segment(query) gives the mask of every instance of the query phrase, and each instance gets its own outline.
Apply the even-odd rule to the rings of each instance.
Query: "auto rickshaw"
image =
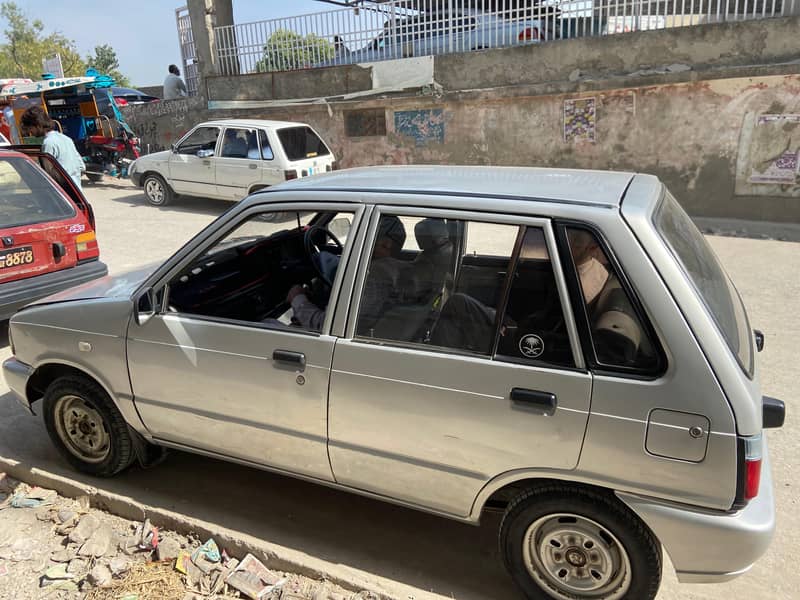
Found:
[[[19,120],[26,109],[35,105],[41,106],[56,124],[60,131],[71,138],[86,164],[86,174],[91,182],[101,181],[104,175],[120,177],[127,175],[127,164],[140,156],[139,141],[119,110],[110,89],[114,80],[89,69],[85,77],[51,78],[25,83],[14,83],[4,86],[0,91],[0,102],[10,134],[10,140],[15,144],[41,144],[41,139],[22,136]]]

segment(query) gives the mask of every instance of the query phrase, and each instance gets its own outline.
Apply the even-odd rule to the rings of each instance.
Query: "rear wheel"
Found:
[[[78,470],[95,476],[110,477],[128,467],[136,459],[131,436],[124,418],[105,391],[95,382],[88,378],[77,376],[68,376],[57,379],[48,386],[43,398],[45,424],[52,440],[57,448],[70,464]]]
[[[143,185],[144,191],[148,201],[151,205],[158,206],[164,206],[169,204],[173,199],[174,195],[171,189],[160,175],[154,174],[149,174],[144,177]]]
[[[572,485],[554,484],[524,492],[509,505],[500,529],[500,550],[507,569],[517,585],[529,599],[540,600],[550,599],[567,600],[589,599],[596,600],[655,599],[661,580],[661,549],[653,534],[640,519],[610,494]]]
[[[101,174],[91,173],[87,173],[86,175],[90,182],[95,183],[102,182],[103,180],[103,175]]]

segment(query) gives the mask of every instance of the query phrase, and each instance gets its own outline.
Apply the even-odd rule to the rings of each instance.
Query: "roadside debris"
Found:
[[[0,600],[47,598],[51,600],[220,600],[249,599],[256,600],[373,600],[378,597],[368,592],[348,592],[329,583],[273,570],[251,553],[240,559],[232,556],[212,538],[203,542],[195,535],[184,536],[157,528],[147,519],[143,522],[131,522],[90,508],[89,498],[85,496],[75,500],[59,497],[55,491],[29,486],[11,479],[0,473]]]

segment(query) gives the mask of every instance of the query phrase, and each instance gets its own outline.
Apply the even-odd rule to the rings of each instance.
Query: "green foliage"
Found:
[[[130,87],[130,80],[119,71],[119,62],[115,51],[109,44],[103,44],[94,48],[94,55],[87,56],[86,61],[87,65],[94,68],[101,74],[107,75],[111,77],[115,80],[116,85],[123,87]]]
[[[280,29],[274,32],[268,39],[263,49],[264,54],[262,59],[256,63],[256,72],[262,72],[299,69],[310,67],[316,63],[331,59],[334,55],[334,47],[329,41],[314,34],[303,36],[293,31]]]
[[[14,2],[9,1],[0,3],[0,16],[6,20],[6,30],[2,33],[6,43],[0,44],[0,77],[8,78],[17,77],[27,77],[33,79],[39,79],[42,73],[42,59],[60,54],[65,76],[79,76],[85,73],[86,65],[78,52],[74,42],[58,32],[45,34],[43,23],[37,19],[31,21]]]

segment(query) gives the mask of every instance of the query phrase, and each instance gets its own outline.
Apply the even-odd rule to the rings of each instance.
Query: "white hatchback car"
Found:
[[[146,197],[152,205],[165,206],[177,195],[239,200],[253,192],[285,181],[336,169],[335,157],[327,145],[311,127],[303,123],[262,120],[230,120],[205,121],[196,126],[168,150],[143,156],[129,166],[129,175],[134,184],[144,188]]]

